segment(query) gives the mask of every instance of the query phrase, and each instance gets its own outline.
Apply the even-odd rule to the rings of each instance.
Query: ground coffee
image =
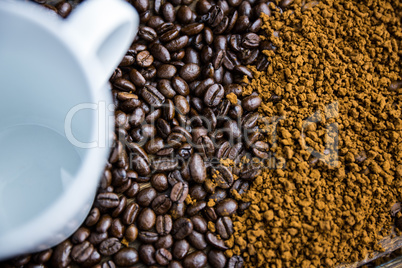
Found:
[[[241,254],[247,267],[331,267],[343,262],[352,262],[363,259],[374,250],[382,250],[377,241],[389,234],[391,222],[390,208],[396,201],[401,200],[402,166],[402,113],[401,64],[401,24],[399,15],[402,4],[398,1],[373,0],[361,1],[340,0],[336,1],[327,0],[318,2],[282,1],[283,5],[292,4],[291,8],[284,12],[272,12],[272,16],[262,15],[265,33],[261,38],[266,44],[264,52],[271,64],[266,72],[252,67],[255,79],[251,80],[243,94],[247,95],[257,91],[263,100],[259,112],[261,116],[260,127],[276,158],[282,161],[271,169],[266,164],[263,172],[254,182],[248,191],[237,198],[251,204],[243,216],[233,215],[235,234],[226,255]]]

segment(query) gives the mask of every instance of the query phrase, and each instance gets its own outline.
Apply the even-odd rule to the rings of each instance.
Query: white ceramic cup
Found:
[[[55,245],[70,236],[84,220],[92,204],[98,183],[108,156],[114,126],[111,96],[107,81],[130,45],[138,28],[138,15],[128,3],[120,0],[88,0],[78,6],[65,21],[36,4],[18,1],[0,0],[0,203],[0,260],[20,254],[39,251]]]

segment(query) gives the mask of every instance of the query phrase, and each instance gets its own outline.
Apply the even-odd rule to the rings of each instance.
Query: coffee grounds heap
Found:
[[[261,116],[260,127],[276,158],[284,160],[286,166],[265,167],[264,171],[254,182],[247,192],[237,197],[244,202],[251,202],[249,209],[241,216],[233,216],[235,233],[231,250],[226,251],[227,256],[239,254],[244,258],[246,267],[333,267],[340,263],[360,261],[374,251],[382,251],[379,240],[390,233],[391,225],[390,207],[396,202],[401,200],[402,180],[402,134],[401,43],[402,32],[400,16],[402,5],[399,1],[371,0],[363,1],[337,0],[311,1],[303,5],[296,0],[286,12],[273,12],[271,17],[262,14],[264,34],[261,38],[267,45],[264,51],[270,63],[267,72],[251,67],[254,75],[243,94],[258,92],[263,101],[259,111]],[[278,124],[266,124],[272,120]]]

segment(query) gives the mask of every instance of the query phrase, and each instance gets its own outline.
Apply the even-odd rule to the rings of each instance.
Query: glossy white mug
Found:
[[[25,253],[40,251],[55,245],[70,236],[84,220],[92,204],[98,183],[108,156],[113,129],[113,109],[108,79],[122,58],[134,38],[139,23],[138,14],[129,4],[121,0],[86,0],[64,20],[40,6],[28,2],[0,0],[0,203],[0,260]]]

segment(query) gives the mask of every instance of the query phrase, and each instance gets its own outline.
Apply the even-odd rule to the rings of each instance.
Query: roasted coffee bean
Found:
[[[74,244],[78,244],[82,243],[88,238],[90,234],[90,230],[89,229],[84,227],[81,227],[72,235],[71,240]]]
[[[189,250],[190,246],[188,242],[185,240],[176,240],[173,245],[172,252],[172,254],[175,259],[180,260],[184,258],[187,254]]]
[[[196,215],[203,210],[206,206],[206,202],[204,201],[199,201],[187,207],[186,212],[189,216],[193,216]]]
[[[133,181],[132,182],[129,188],[125,191],[125,195],[129,198],[132,198],[136,196],[139,191],[139,184],[137,182]]]
[[[175,92],[180,95],[184,96],[188,96],[190,92],[190,91],[189,87],[187,83],[183,78],[176,76],[172,78],[172,86]]]
[[[204,28],[204,24],[202,23],[191,23],[193,24],[189,24],[182,27],[181,32],[186,35],[192,36],[201,33]]]
[[[196,8],[197,13],[201,15],[205,14],[209,11],[212,6],[210,2],[207,0],[199,0],[201,1],[197,1]]]
[[[216,188],[215,193],[214,193],[209,196],[209,198],[215,201],[215,203],[217,203],[225,199],[226,197],[227,199],[227,194],[226,190],[222,189],[217,189]]]
[[[201,251],[196,251],[186,256],[183,260],[183,267],[190,268],[201,268],[206,266],[207,262],[207,257],[205,253]]]
[[[185,182],[180,172],[181,171],[176,170],[171,172],[170,172],[168,176],[168,181],[169,183],[172,187],[179,182]]]
[[[107,260],[109,261],[105,261],[102,265],[101,268],[116,268],[116,267],[115,263],[111,260]]]
[[[85,261],[90,257],[94,250],[94,248],[92,244],[87,241],[85,241],[82,243],[74,246],[71,251],[71,255],[72,259],[76,262],[81,263]]]
[[[259,96],[255,96],[251,95],[246,97],[242,100],[242,107],[247,111],[253,111],[257,109],[260,105],[262,101],[260,97]]]
[[[245,181],[241,180],[236,180],[233,185],[230,191],[231,194],[234,189],[240,195],[244,193],[248,190],[249,186],[249,183]]]
[[[231,187],[233,183],[234,179],[232,173],[226,166],[220,165],[216,168],[212,169],[212,176],[213,176],[218,187],[222,188],[223,189],[227,189]]]
[[[157,68],[157,76],[162,79],[170,79],[176,74],[177,70],[175,66],[170,64],[163,64]]]
[[[150,52],[145,50],[138,53],[136,57],[136,63],[141,67],[150,67],[154,61],[154,57],[150,54]]]
[[[161,44],[157,43],[153,43],[149,46],[149,50],[153,57],[158,60],[164,63],[166,63],[170,61],[171,60],[171,56],[169,52],[166,47]]]
[[[174,103],[178,112],[179,112],[184,115],[188,114],[190,110],[190,105],[185,97],[180,95],[178,95],[174,97]]]
[[[144,208],[140,213],[137,219],[137,225],[140,230],[147,230],[145,231],[151,230],[154,226],[156,221],[156,217],[155,213],[152,209],[148,208]]]
[[[187,239],[193,247],[199,250],[203,250],[208,246],[207,242],[206,242],[203,234],[193,230],[191,234],[188,235]]]
[[[145,79],[149,80],[153,79],[156,75],[156,70],[155,66],[151,65],[153,66],[149,66],[151,67],[141,69],[140,72],[143,76]]]
[[[229,259],[227,268],[239,268],[243,267],[244,261],[242,257],[240,256],[235,255],[235,256],[230,257],[230,259]]]
[[[141,125],[141,124],[144,120],[146,115],[143,109],[139,107],[137,107],[132,113],[129,119],[129,122],[132,127],[137,127]]]
[[[186,144],[181,145],[178,150],[178,155],[182,158],[186,160],[190,158],[193,152],[193,148],[192,147],[189,143],[184,143]]]
[[[253,180],[261,174],[261,169],[257,167],[247,167],[247,166],[243,168],[240,174],[240,178],[246,180]]]
[[[227,120],[224,124],[223,129],[228,137],[229,141],[233,143],[235,140],[240,138],[242,134],[240,129],[236,121],[234,120]]]
[[[265,159],[269,158],[269,152],[268,154],[269,146],[266,142],[261,141],[257,141],[252,147],[253,147],[252,150],[253,154],[261,159]]]
[[[92,208],[90,212],[85,221],[85,225],[89,227],[90,227],[96,224],[98,221],[100,217],[100,212],[98,208],[94,207],[95,208]]]
[[[164,143],[163,139],[159,137],[155,137],[154,139],[150,140],[145,144],[144,148],[147,153],[151,154],[155,154],[160,150],[164,148]]]
[[[136,86],[141,87],[145,85],[146,81],[143,75],[137,70],[133,68],[130,72],[130,79],[134,84]]]
[[[208,242],[211,246],[220,250],[226,250],[229,248],[225,245],[224,241],[214,234],[210,232],[207,232],[206,237],[207,242]]]
[[[139,238],[143,243],[152,244],[150,243],[155,243],[158,239],[159,238],[157,233],[153,232],[145,231],[143,231],[139,233]]]
[[[209,136],[201,136],[197,141],[197,148],[203,156],[207,159],[213,156],[215,152],[215,149],[213,141],[211,140]]]
[[[130,0],[130,2],[136,9],[139,13],[142,13],[149,9],[149,5],[148,1],[142,0]]]
[[[170,198],[173,202],[184,202],[185,198],[186,199],[188,192],[188,186],[187,184],[182,182],[177,182],[173,187],[171,191]]]
[[[180,218],[174,222],[171,233],[172,233],[173,237],[178,240],[184,239],[186,237],[193,231],[193,225],[190,219],[186,218]]]
[[[159,41],[166,42],[164,43],[171,41],[179,36],[180,31],[176,28],[174,28],[172,29],[167,31],[162,34],[159,39],[161,40]]]
[[[72,9],[72,7],[70,3],[68,2],[60,2],[56,7],[58,11],[58,13],[61,17],[65,18],[71,13]]]
[[[131,266],[135,264],[139,261],[139,258],[137,250],[133,248],[129,247],[127,248],[123,248],[113,256],[113,259],[116,265],[120,267],[123,266],[128,267],[126,266]]]
[[[110,215],[106,214],[105,214],[103,215],[102,215],[96,226],[96,231],[100,233],[102,233],[107,232],[107,231],[110,227],[112,223],[112,217]]]
[[[99,193],[97,196],[96,200],[101,207],[104,208],[113,208],[118,206],[119,202],[119,197],[114,193]]]
[[[114,237],[121,238],[123,237],[125,229],[125,226],[124,226],[119,218],[112,220],[112,224],[109,230],[110,235]]]
[[[65,268],[69,265],[71,261],[71,256],[70,258],[72,248],[73,246],[71,242],[68,239],[56,246],[53,252],[51,263],[53,267],[61,268]]]
[[[92,232],[89,237],[88,240],[91,244],[97,245],[99,244],[103,241],[108,238],[108,233],[102,233]]]
[[[178,163],[178,159],[173,159],[169,157],[162,157],[160,158],[155,158],[151,163],[151,167],[154,172],[166,172],[174,170],[178,167],[179,161]]]
[[[171,127],[169,123],[165,120],[161,118],[158,118],[156,121],[156,127],[158,131],[158,132],[162,138],[167,138],[168,136],[171,132]]]
[[[148,104],[152,106],[157,108],[162,106],[162,105],[165,101],[165,97],[163,96],[161,92],[160,92],[154,87],[150,85],[145,85],[139,92],[139,93]]]
[[[216,213],[214,208],[212,207],[206,207],[204,210],[204,214],[207,220],[214,222],[218,219],[218,217]]]
[[[191,220],[193,224],[193,229],[198,232],[201,233],[206,233],[207,229],[207,224],[206,220],[202,217],[198,215],[191,217]]]
[[[159,215],[156,219],[156,231],[157,231],[159,235],[164,236],[168,235],[171,232],[172,228],[172,219],[170,215]]]
[[[221,236],[222,239],[229,239],[230,237],[234,232],[232,220],[228,217],[222,217],[218,219],[215,225],[217,233]]]
[[[207,193],[201,185],[198,184],[191,187],[190,186],[189,193],[192,199],[198,200],[202,200],[206,197]]]
[[[192,21],[193,13],[191,9],[187,6],[186,5],[182,5],[177,11],[177,20],[183,24],[187,24],[191,22]]]
[[[118,78],[113,81],[113,86],[118,89],[124,91],[130,92],[134,92],[136,89],[133,83],[132,84],[129,80],[122,78]]]
[[[173,203],[171,207],[170,213],[171,213],[173,219],[175,220],[180,218],[184,216],[186,211],[186,207],[185,203]]]
[[[125,238],[128,242],[132,242],[136,240],[138,236],[138,228],[133,223],[126,228],[124,236]]]
[[[131,65],[135,63],[135,58],[131,55],[125,55],[119,65],[119,67],[126,67]]]
[[[155,258],[158,264],[164,266],[168,265],[171,260],[172,260],[172,256],[170,252],[167,249],[163,248],[159,248],[161,249],[156,250],[155,254]]]
[[[154,41],[156,39],[157,35],[156,31],[152,28],[147,26],[140,26],[138,32],[138,36],[144,40],[150,42]]]
[[[158,192],[162,192],[168,189],[168,182],[167,177],[165,174],[161,173],[156,173],[158,174],[154,174],[151,178],[151,184]]]
[[[176,17],[174,6],[171,3],[167,2],[161,6],[161,12],[163,17],[167,22],[171,22],[175,21]]]
[[[151,170],[150,170],[148,162],[142,157],[138,155],[134,155],[131,162],[134,169],[140,176],[147,176],[149,173],[150,175]]]
[[[122,219],[123,223],[127,225],[132,224],[136,219],[138,215],[139,211],[139,206],[138,204],[133,202],[133,203],[128,204],[123,214]],[[138,195],[137,196],[138,198]],[[142,200],[142,197],[141,198]]]
[[[221,251],[213,249],[214,250],[210,250],[208,254],[208,260],[209,264],[213,267],[220,268],[225,268],[227,260],[225,254]]]
[[[139,256],[142,261],[144,264],[149,266],[157,264],[156,263],[156,261],[154,257],[155,253],[155,248],[151,245],[144,244],[139,246]]]
[[[32,255],[32,259],[35,263],[42,264],[43,264],[49,261],[52,256],[53,252],[53,249],[48,249],[43,251],[42,251]]]
[[[252,22],[248,29],[249,32],[256,33],[260,30],[263,24],[263,22],[261,18],[256,19],[253,23]]]
[[[83,267],[94,267],[100,263],[102,257],[100,253],[95,249],[94,249],[92,253],[82,264]]]
[[[219,203],[215,206],[216,212],[219,216],[223,217],[224,216],[230,216],[234,213],[236,212],[238,206],[237,202],[234,199],[228,198]]]
[[[157,215],[162,215],[168,212],[171,207],[172,207],[172,203],[168,196],[166,195],[158,195],[153,201],[151,205],[152,208]]]
[[[187,63],[189,64],[185,64],[181,69],[179,73],[180,77],[184,79],[187,82],[191,82],[198,78],[201,72],[200,66],[194,63]]]
[[[174,241],[172,236],[169,233],[168,235],[162,236],[160,236],[158,240],[155,244],[155,247],[158,249],[163,248],[168,249],[172,247]]]
[[[247,48],[256,48],[258,47],[260,42],[260,38],[257,34],[253,33],[248,33],[244,35],[243,35],[241,43],[242,47]]]
[[[206,167],[204,161],[200,155],[198,154],[193,154],[189,161],[189,165],[191,176],[194,181],[198,183],[202,183],[205,181],[206,177]]]
[[[112,255],[119,251],[121,247],[121,243],[120,243],[119,239],[115,238],[108,238],[101,243],[99,247],[99,250],[101,254],[108,256]]]
[[[170,81],[166,79],[160,79],[158,83],[158,88],[161,93],[167,98],[169,99],[173,98],[176,94],[176,92],[173,88]]]
[[[189,40],[188,36],[186,35],[179,37],[165,44],[165,47],[171,52],[173,52],[178,51],[182,49],[188,44]]]
[[[204,96],[204,102],[207,106],[212,107],[214,107],[218,105],[222,99],[224,95],[224,90],[222,85],[218,84],[214,84],[214,85],[209,86]]]
[[[157,194],[156,190],[154,188],[150,187],[143,189],[137,194],[136,198],[138,205],[145,207],[149,206],[154,199],[156,198]]]

